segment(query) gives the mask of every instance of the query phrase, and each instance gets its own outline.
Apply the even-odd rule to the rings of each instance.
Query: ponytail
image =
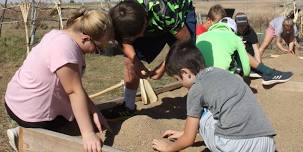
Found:
[[[90,36],[94,39],[99,39],[101,35],[113,31],[112,26],[112,22],[108,15],[102,12],[101,12],[94,10],[88,10],[84,8],[80,8],[82,9],[79,9],[75,12],[72,15],[67,21],[66,25],[66,29],[73,29],[74,31],[81,32]]]

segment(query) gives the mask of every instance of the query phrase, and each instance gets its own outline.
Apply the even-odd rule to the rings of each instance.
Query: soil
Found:
[[[111,122],[115,135],[111,134],[107,134],[105,140],[105,144],[128,151],[137,152],[145,152],[152,151],[151,144],[153,139],[161,139],[161,134],[168,129],[182,130],[184,126],[186,114],[186,95],[187,91],[184,87],[177,90],[161,94],[159,102],[148,105],[143,105],[140,101],[136,104],[140,110],[139,114],[124,121]],[[257,87],[253,89],[260,103],[276,131],[277,135],[275,139],[278,151],[287,151],[296,152],[303,151],[303,125],[303,121],[302,117],[303,113],[302,106],[303,108],[303,92],[302,87],[294,91],[287,91],[287,89],[278,89],[282,86],[287,84],[287,83],[275,85],[268,89],[263,89],[260,78],[252,81],[252,84]],[[303,60],[297,58],[299,56],[289,55],[280,55],[279,57],[273,58],[268,58],[264,59],[264,63],[276,69],[284,71],[291,71],[295,73],[289,83],[294,82],[303,83],[303,67],[302,69]],[[194,145],[184,150],[185,152],[208,151],[204,144],[203,140],[198,134]],[[288,87],[292,87],[289,84]]]

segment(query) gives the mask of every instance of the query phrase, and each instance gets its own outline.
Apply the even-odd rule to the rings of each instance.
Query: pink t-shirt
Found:
[[[66,33],[60,30],[52,30],[44,36],[39,44],[34,47],[28,55],[23,64],[18,70],[8,84],[5,96],[5,101],[7,105],[15,115],[24,121],[31,122],[49,121],[55,119],[57,115],[61,115],[71,121],[74,117],[69,99],[62,86],[55,72],[61,67],[68,63],[78,64],[81,76],[85,67],[85,62],[84,57],[80,48],[74,40]]]

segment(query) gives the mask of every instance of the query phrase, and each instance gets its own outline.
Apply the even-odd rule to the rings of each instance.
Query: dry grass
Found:
[[[2,36],[0,39],[0,79],[0,91],[1,101],[3,104],[6,86],[11,77],[24,60],[26,51],[24,35],[23,29],[13,25],[5,25],[3,29]],[[108,57],[96,55],[89,55],[86,57],[87,65],[86,72],[83,79],[85,88],[87,89],[88,95],[104,89],[118,82],[123,79],[123,56]],[[279,7],[279,1],[274,0],[270,1],[263,1],[257,0],[251,1],[246,1],[242,2],[238,1],[214,1],[207,2],[203,1],[194,1],[198,12],[205,13],[208,11],[209,7],[217,3],[221,4],[227,8],[236,8],[236,12],[244,12],[248,14],[251,23],[257,32],[262,32],[267,25],[268,21],[278,14],[282,12]],[[16,124],[8,118],[2,103],[0,106],[0,152],[12,151],[8,144],[5,130],[16,125]],[[121,88],[99,97],[94,100],[106,100],[122,96],[122,88]],[[158,87],[174,80],[166,76],[160,81],[151,81],[153,87]],[[157,58],[155,62],[147,66],[153,67],[163,59],[167,50],[167,47],[164,52]],[[42,26],[38,31],[38,38],[48,30],[41,30]],[[45,28],[46,29],[57,27],[56,23],[54,23]]]

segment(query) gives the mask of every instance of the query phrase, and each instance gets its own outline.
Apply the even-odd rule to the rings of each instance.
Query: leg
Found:
[[[272,41],[274,37],[274,29],[272,27],[268,27],[265,34],[263,41],[259,49],[260,53],[259,51],[259,54],[261,56],[257,57],[257,60],[261,61],[261,58],[265,50]]]
[[[257,61],[253,56],[248,53],[249,61],[251,67],[255,69],[257,68],[257,66],[261,63]]]
[[[135,100],[136,94],[138,87],[139,83],[139,79],[140,79],[137,75],[134,68],[134,64],[126,57],[125,56],[124,69],[124,80],[125,84],[124,93],[124,98],[125,106],[132,110],[136,109],[135,108]]]
[[[217,120],[214,120],[212,113],[208,110],[209,109],[204,108],[204,111],[200,119],[200,125],[199,132],[203,139],[205,144],[210,151],[217,151],[217,149],[215,145],[215,133],[214,135],[215,129],[215,125],[217,122]]]
[[[125,58],[124,65],[124,80],[125,84],[124,93],[124,100],[123,104],[109,109],[102,110],[101,112],[107,119],[111,119],[111,120],[119,118],[126,118],[134,115],[136,111],[135,101],[136,93],[138,88],[139,82],[139,77],[136,73],[134,68],[134,64],[127,58]],[[133,45],[135,49],[136,53],[136,57],[137,56],[139,60],[143,60],[149,63],[153,61],[161,51],[167,42],[166,37],[167,34],[152,33],[148,33],[143,37],[139,38],[135,41]]]
[[[5,107],[8,114],[13,120],[17,122],[17,124],[23,127],[28,128],[42,128],[57,132],[69,135],[76,136],[80,135],[80,130],[76,121],[69,121],[62,116],[58,116],[53,120],[49,121],[33,122],[28,122],[24,121],[15,115],[5,103]]]
[[[276,148],[275,147],[275,143],[273,137],[269,136],[252,138],[244,139],[229,139],[218,136],[215,136],[215,144],[217,149],[219,149],[219,151],[230,152],[237,152],[241,151],[246,152],[275,152]]]

